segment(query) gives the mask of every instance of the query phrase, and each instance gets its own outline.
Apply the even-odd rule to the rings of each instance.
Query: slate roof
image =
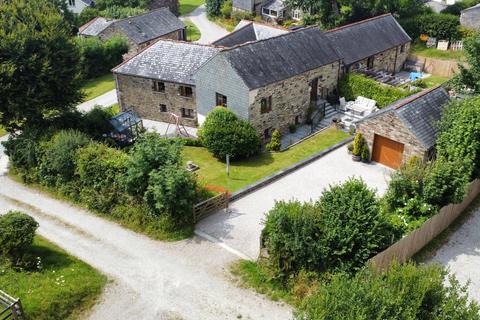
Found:
[[[311,27],[295,31],[271,38],[248,43],[227,49],[222,50],[222,53],[250,89],[258,88],[305,72],[342,59],[323,33],[315,27]]]
[[[204,63],[220,50],[214,47],[192,43],[169,40],[159,40],[152,45],[148,47],[132,58],[124,62],[112,70],[114,73],[137,76],[171,82],[194,85],[193,73]]]
[[[232,7],[240,9],[245,10],[251,13],[253,9],[253,0],[233,0],[232,3]]]
[[[185,28],[184,23],[180,20],[167,8],[159,8],[161,9],[151,11],[144,14],[119,20],[115,22],[115,26],[124,32],[130,40],[138,44],[151,40],[172,32]]]
[[[412,40],[391,14],[387,14],[376,17],[330,30],[325,33],[328,39],[330,39],[337,50],[342,56],[346,65],[350,65],[361,60],[394,47],[410,42]]]
[[[265,8],[279,12],[280,11],[285,10],[286,7],[283,0],[273,0],[262,6]]]
[[[362,122],[367,120],[389,112],[395,112],[397,116],[420,142],[427,150],[435,145],[438,131],[435,124],[440,120],[444,109],[450,100],[450,97],[443,87],[439,86],[432,89],[425,90],[409,97],[399,100],[377,112],[373,113],[358,122]]]
[[[236,27],[232,33],[230,33],[214,42],[213,44],[218,46],[231,47],[251,41],[255,41],[259,40],[266,39],[276,36],[289,32],[288,30],[281,28],[250,21],[246,20],[241,20]]]
[[[79,28],[79,33],[80,35],[89,36],[97,36],[109,26],[113,23],[114,23],[114,20],[107,19],[102,17],[96,17]]]

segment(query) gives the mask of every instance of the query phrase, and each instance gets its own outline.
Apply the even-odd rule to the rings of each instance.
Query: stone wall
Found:
[[[194,89],[192,98],[180,96],[179,91],[180,84],[177,83],[165,82],[165,93],[156,92],[152,88],[153,83],[151,79],[127,75],[115,74],[117,87],[117,94],[120,108],[122,111],[133,110],[138,113],[140,117],[157,121],[170,122],[170,112],[182,117],[182,108],[193,110],[193,119],[183,118],[182,123],[189,126],[196,126],[197,124],[195,93],[195,86],[190,86]],[[160,104],[166,104],[167,112],[160,111]]]
[[[476,8],[474,9],[466,10],[461,13],[460,20],[461,25],[467,29],[476,30],[480,29],[480,8]]]
[[[310,83],[313,79],[318,78],[318,97],[321,98],[323,92],[324,97],[337,88],[339,74],[340,62],[335,62],[290,78],[277,82],[255,90],[250,92],[251,102],[248,109],[249,113],[249,120],[259,134],[263,134],[265,129],[277,129],[284,133],[288,132],[289,124],[295,124],[297,116],[299,123],[304,123],[307,119],[307,112],[310,105]],[[261,102],[262,98],[267,98],[272,95],[272,110],[267,113],[261,113]]]
[[[417,156],[425,160],[427,156],[427,151],[412,133],[407,128],[401,120],[396,116],[394,111],[390,111],[372,118],[364,120],[357,124],[357,132],[361,132],[364,136],[372,153],[373,148],[374,136],[376,134],[404,144],[404,149],[402,161],[405,162],[413,156]]]
[[[408,57],[410,50],[410,43],[405,44],[402,53],[402,46],[398,46],[394,48],[389,49],[383,52],[374,55],[373,68],[375,70],[380,70],[389,72],[394,73],[401,71],[402,68]],[[366,58],[354,64],[355,65],[359,63],[364,66],[367,66],[368,58]]]

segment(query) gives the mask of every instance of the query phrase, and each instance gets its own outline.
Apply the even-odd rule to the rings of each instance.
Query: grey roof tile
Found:
[[[227,47],[231,47],[245,43],[251,41],[261,40],[266,39],[290,32],[289,30],[278,27],[267,25],[261,23],[243,20],[239,22],[234,31],[219,39],[212,44]]]
[[[275,37],[245,44],[222,51],[225,56],[232,66],[250,89],[258,88],[305,72],[331,63],[341,59],[339,55],[322,32],[316,28],[311,27],[288,33]]]
[[[194,85],[193,74],[199,67],[219,51],[219,49],[214,47],[192,43],[174,41],[170,40],[160,40],[155,43],[127,61],[113,69],[114,73],[124,74],[162,80],[172,82]]]
[[[271,0],[261,7],[267,8],[271,10],[280,11],[285,10],[286,7],[283,0]]]
[[[327,31],[325,34],[331,41],[337,50],[343,56],[345,64],[349,65],[366,58],[394,47],[410,42],[412,40],[391,14],[387,14],[376,17]]]
[[[97,17],[92,20],[88,22],[84,25],[79,28],[79,33],[80,35],[89,36],[97,36],[114,22],[114,20],[108,19],[101,17]]]
[[[151,11],[147,13],[140,15],[116,21],[115,26],[123,31],[129,39],[138,44],[157,38],[164,35],[184,28],[185,26],[183,22],[179,19],[167,8],[159,8],[161,9]]]
[[[253,10],[253,0],[233,0],[232,3],[232,7],[235,8],[241,9],[247,11],[251,13]]]

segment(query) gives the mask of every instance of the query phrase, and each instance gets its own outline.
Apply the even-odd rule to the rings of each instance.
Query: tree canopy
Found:
[[[49,0],[14,0],[1,4],[0,9],[0,124],[10,131],[20,128],[28,124],[39,124],[49,118],[73,109],[76,104],[81,100],[78,60],[78,50],[71,37],[68,23]]]

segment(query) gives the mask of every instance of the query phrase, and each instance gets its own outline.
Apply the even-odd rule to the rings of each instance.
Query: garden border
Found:
[[[426,221],[418,228],[413,231],[384,250],[368,260],[367,264],[371,265],[378,270],[384,270],[388,268],[392,262],[396,261],[400,263],[404,263],[427,245],[455,221],[474,200],[480,193],[480,179],[477,179],[469,184],[465,197],[461,203],[447,205],[443,207],[433,216]]]
[[[231,194],[230,198],[230,202],[237,200],[245,196],[250,193],[259,189],[275,181],[300,168],[309,164],[314,161],[339,148],[354,140],[352,136],[346,139],[317,153],[314,154],[298,162],[276,172],[270,175]]]

